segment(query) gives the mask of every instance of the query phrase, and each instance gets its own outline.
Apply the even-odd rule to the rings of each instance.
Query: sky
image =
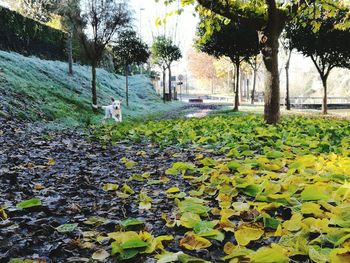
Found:
[[[193,7],[186,7],[181,15],[174,15],[168,18],[164,26],[157,27],[155,24],[157,17],[164,18],[166,13],[177,10],[177,4],[166,7],[161,0],[157,4],[155,0],[130,0],[130,5],[134,12],[135,25],[140,31],[140,24],[141,26],[141,34],[146,42],[151,42],[153,37],[162,34],[166,31],[166,35],[170,36],[175,39],[175,42],[185,47],[192,45],[192,40],[194,36],[198,18],[193,15]],[[174,32],[177,27],[176,34]]]
[[[166,24],[163,26],[157,27],[155,22],[156,22],[157,17],[164,18],[166,13],[170,13],[172,11],[177,10],[177,4],[167,7],[163,4],[161,0],[157,4],[155,0],[130,0],[130,7],[134,10],[135,26],[139,31],[141,28],[141,37],[147,44],[151,45],[153,37],[164,34],[166,31],[166,35],[172,37],[177,45],[179,45],[183,55],[183,59],[178,62],[174,62],[173,69],[174,74],[185,74],[187,70],[186,55],[187,50],[193,46],[193,40],[198,22],[198,17],[193,16],[194,10],[192,6],[185,7],[184,12],[180,15],[174,15],[168,18]]]

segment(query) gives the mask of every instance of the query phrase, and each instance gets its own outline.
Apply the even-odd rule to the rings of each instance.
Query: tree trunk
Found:
[[[67,42],[68,46],[67,50],[68,52],[68,57],[69,73],[71,75],[73,75],[73,48],[72,46],[73,30],[71,26],[70,31],[68,34],[68,40],[67,38],[68,44]]]
[[[322,114],[324,114],[324,115],[328,114],[328,105],[327,101],[328,103],[327,91],[328,93],[327,88],[327,80],[328,76],[325,76],[321,77],[324,90],[322,105]]]
[[[128,81],[128,73],[129,75],[128,69],[128,65],[126,65],[125,68],[125,77],[126,81],[125,84],[126,100],[126,105],[128,108],[129,104],[129,96]]]
[[[289,83],[289,72],[290,60],[292,52],[293,51],[289,51],[289,53],[287,61],[285,68],[286,74],[286,95],[285,102],[286,110],[291,110],[290,100]]]
[[[171,65],[168,66],[169,80],[169,84],[168,82],[169,88],[169,92],[170,102],[172,99],[172,90],[171,75]]]
[[[266,74],[265,93],[265,99],[264,118],[266,123],[271,124],[275,124],[279,122],[280,118],[280,84],[279,79],[278,56],[279,42],[278,40],[281,33],[287,22],[287,18],[282,11],[277,8],[278,3],[274,0],[266,0],[268,11],[268,18],[267,25],[265,29],[259,32],[259,40],[263,57],[264,64],[267,70]]]
[[[235,97],[234,107],[233,111],[239,111],[239,86],[240,80],[239,82],[240,74],[240,62],[238,61],[236,61],[236,80]]]
[[[93,61],[92,64],[92,103],[95,105],[97,105],[97,98],[96,81],[96,68],[97,64],[96,61]],[[92,109],[94,110],[92,111],[97,112],[97,109],[95,108]]]
[[[165,97],[166,91],[166,83],[165,85],[166,73],[164,68],[163,71],[163,101],[165,104],[166,100],[166,95]]]
[[[253,85],[251,97],[251,104],[254,104],[255,99],[256,83],[257,69],[254,69],[253,78]]]
[[[278,52],[279,44],[278,40],[280,33],[275,31],[274,31],[263,34],[264,35],[260,41],[263,44],[262,51],[264,63],[267,70],[266,74],[265,91],[265,99],[264,118],[266,123],[271,124],[275,124],[279,122],[280,118],[280,85],[279,81],[278,58]]]

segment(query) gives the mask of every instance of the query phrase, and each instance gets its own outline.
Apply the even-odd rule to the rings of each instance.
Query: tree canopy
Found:
[[[317,20],[319,26],[315,27],[312,24],[312,20],[306,15],[300,17],[289,24],[286,29],[287,37],[290,41],[291,48],[295,48],[305,56],[310,57],[314,64],[319,74],[322,81],[324,90],[323,107],[323,113],[327,114],[327,79],[332,69],[336,67],[350,68],[350,51],[349,47],[350,39],[350,30],[339,29],[339,25],[345,20],[350,10],[344,7],[337,10],[336,12],[337,16],[330,16],[328,10],[320,5],[317,6],[317,13],[321,14]],[[310,12],[308,9],[306,12]]]
[[[112,49],[115,62],[115,65],[117,68],[121,66],[124,70],[126,78],[126,102],[127,106],[129,105],[128,90],[128,80],[127,82],[129,72],[128,67],[133,64],[137,64],[138,65],[142,63],[146,63],[150,55],[148,46],[139,38],[134,30],[127,29],[129,30],[122,31],[119,35],[117,40],[114,44]]]
[[[165,70],[168,69],[169,73],[169,93],[170,99],[172,98],[171,75],[171,64],[175,61],[177,61],[182,58],[182,54],[180,49],[177,45],[173,43],[172,39],[165,36],[160,36],[156,37],[151,48],[153,62],[162,68],[163,72],[163,96],[165,101]]]

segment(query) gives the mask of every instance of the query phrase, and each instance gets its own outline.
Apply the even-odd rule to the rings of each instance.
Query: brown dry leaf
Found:
[[[202,237],[198,236],[193,233],[187,233],[184,238],[180,240],[180,245],[189,250],[195,250],[209,247],[212,245],[210,241]]]

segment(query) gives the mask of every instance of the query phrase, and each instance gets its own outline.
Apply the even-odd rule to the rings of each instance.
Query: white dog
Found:
[[[92,107],[96,109],[101,108],[105,110],[105,115],[103,119],[103,121],[104,121],[109,118],[113,118],[116,122],[122,122],[122,117],[121,100],[116,100],[113,98],[111,98],[112,102],[112,104],[107,106],[103,106],[99,107],[99,106],[93,104]]]

